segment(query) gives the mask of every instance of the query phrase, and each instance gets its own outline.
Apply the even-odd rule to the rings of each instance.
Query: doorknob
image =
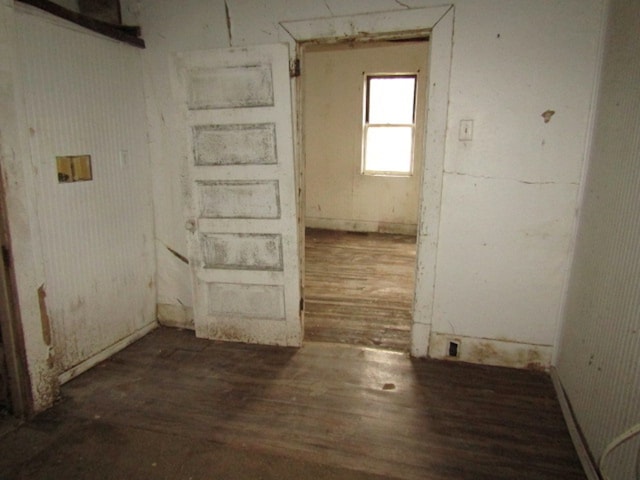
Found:
[[[185,229],[192,233],[194,233],[196,229],[196,221],[193,219],[188,219],[185,223]]]

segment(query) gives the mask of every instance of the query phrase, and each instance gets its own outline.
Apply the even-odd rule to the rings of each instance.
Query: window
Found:
[[[417,75],[367,75],[365,79],[365,87],[362,173],[374,175],[411,175],[413,168],[413,150],[415,127],[415,111]]]

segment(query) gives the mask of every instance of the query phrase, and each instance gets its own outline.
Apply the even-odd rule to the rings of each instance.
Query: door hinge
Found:
[[[300,312],[303,312],[304,310],[304,298],[300,298]]]
[[[290,63],[290,77],[292,78],[299,77],[301,74],[301,68],[300,59],[298,58],[294,58]]]

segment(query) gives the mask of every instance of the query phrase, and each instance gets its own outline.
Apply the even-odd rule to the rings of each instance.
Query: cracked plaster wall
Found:
[[[572,252],[572,240],[595,78],[602,9],[602,0],[558,0],[543,2],[500,0],[456,0],[449,111],[433,316],[429,320],[435,333],[529,344],[543,349],[542,365],[549,365],[556,335],[567,269]],[[163,246],[184,254],[186,248],[183,211],[184,169],[176,135],[180,135],[169,82],[172,52],[282,42],[294,43],[277,22],[441,5],[437,0],[312,1],[215,1],[123,0],[124,22],[141,24],[147,47],[143,54],[151,150],[158,249],[158,303],[180,308],[191,303],[188,267]],[[474,120],[474,139],[469,142],[458,141],[459,122],[465,118]],[[550,109],[556,112],[547,123],[541,115]]]

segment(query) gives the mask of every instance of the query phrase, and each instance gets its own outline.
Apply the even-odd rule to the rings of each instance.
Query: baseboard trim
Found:
[[[603,480],[600,475],[582,435],[578,424],[573,413],[570,403],[558,374],[556,368],[552,366],[549,373],[553,383],[566,425],[579,458],[588,480]]]
[[[168,304],[158,304],[157,307],[158,321],[160,325],[175,328],[181,328],[195,330],[193,308],[188,306]]]
[[[103,350],[59,375],[58,380],[61,385],[67,382],[88,370],[131,344],[144,336],[159,326],[156,320],[139,329],[130,335]]]
[[[447,360],[524,369],[546,370],[550,367],[553,347],[549,345],[532,344],[514,341],[472,337],[431,331],[429,346],[429,358]],[[457,357],[449,356],[449,345],[452,341],[458,343]]]
[[[408,224],[388,222],[379,222],[359,220],[351,220],[331,219],[312,217],[305,217],[305,227],[312,228],[343,231],[364,232],[371,232],[410,235],[417,235],[417,224]]]

